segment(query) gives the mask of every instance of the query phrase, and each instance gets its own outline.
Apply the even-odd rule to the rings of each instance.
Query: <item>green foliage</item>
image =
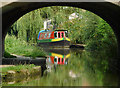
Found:
[[[86,48],[86,49],[93,50],[108,49],[108,47],[111,47],[111,50],[109,51],[115,51],[117,47],[117,41],[113,31],[112,32],[112,28],[102,19],[96,15],[88,11],[81,9],[73,7],[59,6],[54,6],[50,7],[46,7],[42,8],[32,11],[31,12],[26,14],[17,21],[11,26],[12,32],[11,30],[11,34],[13,34],[17,37],[25,41],[33,43],[36,43],[37,38],[39,31],[43,29],[43,21],[47,19],[49,19],[53,20],[52,24],[54,25],[56,24],[57,29],[65,29],[69,31],[69,35],[72,44],[75,43],[82,43],[87,45]],[[69,20],[69,16],[73,13],[77,13],[75,14],[79,17],[71,20]]]
[[[4,57],[7,58],[16,58],[16,56],[10,55],[10,52],[9,54],[6,50],[4,53]]]
[[[3,73],[9,71],[10,70],[19,71],[23,69],[31,69],[31,68],[36,66],[33,64],[29,64],[31,65],[19,65],[7,67],[3,67],[2,70]]]
[[[31,50],[33,51],[29,52],[29,49],[27,53],[23,53],[26,54],[23,56],[30,57],[34,57],[32,58],[41,57],[45,57],[46,55],[46,53],[42,50],[44,49],[36,47],[30,46],[34,48]]]
[[[38,57],[42,57],[46,56],[46,54],[43,50],[42,48],[39,48],[35,46],[30,45],[30,44],[25,42],[25,41],[18,38],[18,40],[15,36],[11,36],[7,35],[5,39],[5,51],[9,53],[14,54],[25,56],[34,57],[32,58]],[[9,55],[5,56],[6,57]]]
[[[111,51],[112,49],[115,53],[117,49],[117,41],[113,31],[112,32],[112,28],[102,19],[100,19],[98,24],[96,28],[95,27],[95,31],[90,35],[92,35],[90,39],[89,37],[89,40],[86,41],[87,47],[87,49],[96,50],[104,49],[109,50]]]

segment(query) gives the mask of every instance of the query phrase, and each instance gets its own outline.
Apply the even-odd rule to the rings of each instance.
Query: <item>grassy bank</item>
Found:
[[[12,54],[13,54],[29,57],[34,57],[32,58],[38,57],[42,57],[46,56],[46,55],[42,48],[34,46],[33,46],[30,44],[18,38],[18,39],[14,36],[6,35],[5,42],[5,51],[8,53],[6,54],[5,52],[4,56],[5,57],[9,57],[10,56],[9,53]]]
[[[31,68],[36,66],[33,64],[29,64],[31,65],[19,65],[7,67],[3,67],[2,69],[2,73],[4,73],[10,70],[17,71],[19,71],[23,69],[31,69]]]
[[[12,81],[17,80],[15,81],[19,80],[18,81],[22,80],[27,77],[32,76],[30,77],[34,76],[42,74],[41,73],[41,67],[40,66],[36,66],[32,64],[28,65],[20,65],[7,67],[3,67],[2,70],[2,78],[4,82],[9,81],[7,82],[14,80]]]
[[[19,65],[6,67],[0,68],[0,69],[2,72],[2,77],[5,77],[8,73],[8,71],[20,72],[21,70],[26,69],[30,70],[33,66],[34,67],[36,66],[32,64],[28,65]]]

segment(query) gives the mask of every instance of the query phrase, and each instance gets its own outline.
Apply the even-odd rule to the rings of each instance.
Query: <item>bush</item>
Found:
[[[42,55],[42,57],[46,56],[46,55],[42,48],[36,46],[32,46],[32,45],[27,43],[24,41],[20,39],[18,39],[14,36],[7,35],[5,39],[5,51],[6,51],[5,54],[5,57],[10,56],[7,54],[9,53],[12,54],[15,54],[24,56],[35,57],[33,58],[37,57],[41,57]],[[6,53],[7,51],[8,53],[7,53]]]

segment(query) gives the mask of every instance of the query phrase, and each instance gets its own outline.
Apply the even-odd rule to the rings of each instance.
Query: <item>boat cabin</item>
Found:
[[[43,30],[39,32],[38,36],[38,40],[49,39],[63,38],[69,37],[68,36],[68,31],[66,30],[53,30],[55,31],[47,30]]]

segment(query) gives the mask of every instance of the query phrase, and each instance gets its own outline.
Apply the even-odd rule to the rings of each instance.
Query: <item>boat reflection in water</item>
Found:
[[[67,65],[68,63],[68,58],[70,57],[70,53],[69,50],[65,50],[64,49],[60,50],[51,50],[55,52],[48,52],[48,57],[47,55],[46,63],[47,71],[50,72],[51,72],[52,69],[55,69],[56,71],[56,67],[60,65]]]

